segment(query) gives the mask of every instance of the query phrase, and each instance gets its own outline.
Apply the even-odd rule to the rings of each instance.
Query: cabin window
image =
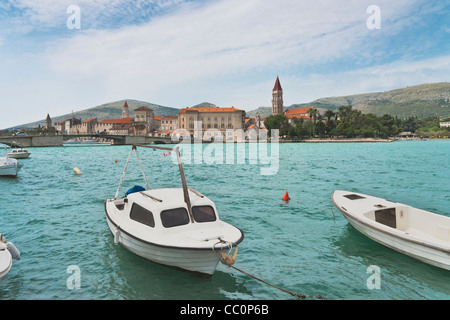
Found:
[[[144,208],[136,203],[133,203],[130,213],[130,219],[139,222],[148,226],[153,227],[155,226],[153,215],[150,211]]]
[[[388,226],[392,228],[396,228],[396,217],[395,208],[387,208],[389,209],[384,209],[375,211],[375,221],[384,225]]]
[[[193,206],[192,209],[193,215],[196,222],[211,222],[216,221],[216,216],[214,210],[211,206]]]
[[[350,195],[345,195],[343,196],[351,200],[363,199],[365,198],[356,194],[348,194]]]
[[[177,209],[166,210],[161,212],[161,218],[163,226],[167,228],[183,225],[188,224],[190,220],[189,219],[188,213],[186,209],[184,208],[175,208]]]

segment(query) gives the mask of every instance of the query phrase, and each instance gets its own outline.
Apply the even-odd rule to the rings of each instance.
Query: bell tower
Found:
[[[128,101],[125,101],[122,112],[122,118],[128,118],[130,117],[130,113],[129,108],[127,102]]]
[[[279,114],[283,114],[283,92],[279,79],[278,75],[273,89],[272,96],[272,114],[275,115]]]

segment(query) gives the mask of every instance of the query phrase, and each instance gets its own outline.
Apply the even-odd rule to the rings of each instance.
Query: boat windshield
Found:
[[[177,208],[175,209],[165,210],[161,212],[161,220],[164,227],[169,228],[184,225],[189,223],[190,221],[187,210],[184,208]]]
[[[211,206],[194,206],[193,208],[192,206],[193,215],[196,222],[211,222],[216,221],[216,216],[214,210]]]

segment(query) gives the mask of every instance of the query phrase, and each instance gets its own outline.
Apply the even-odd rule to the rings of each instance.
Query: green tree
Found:
[[[268,135],[270,138],[271,134],[271,130],[274,129],[278,129],[280,137],[281,137],[288,134],[289,126],[288,118],[284,114],[280,114],[278,115],[274,115],[268,116],[264,122],[265,127],[268,131]]]

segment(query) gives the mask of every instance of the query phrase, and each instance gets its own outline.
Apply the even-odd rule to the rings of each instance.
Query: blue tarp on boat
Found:
[[[141,186],[139,186],[137,185],[133,187],[128,190],[125,195],[126,196],[130,194],[138,192],[145,191],[145,189]]]

